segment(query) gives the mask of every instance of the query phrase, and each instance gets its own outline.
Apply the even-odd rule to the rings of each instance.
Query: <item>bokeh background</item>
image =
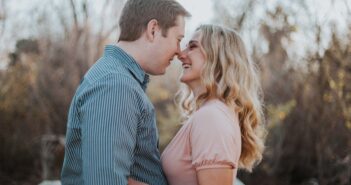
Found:
[[[181,0],[180,2],[193,14],[193,18],[189,20],[186,31],[187,37],[182,44],[190,37],[193,30],[199,23],[211,23],[222,24],[235,29],[241,34],[253,59],[259,67],[264,95],[266,124],[268,133],[263,161],[250,173],[240,170],[238,176],[246,185],[351,185],[351,0],[268,0],[264,1],[254,0]],[[115,44],[119,32],[118,17],[125,0],[0,0],[0,184],[13,185],[22,184],[27,185],[38,184],[44,180],[55,180],[59,178],[64,152],[64,137],[66,129],[67,114],[71,99],[86,70],[101,56],[105,44]],[[174,102],[174,96],[180,85],[178,80],[181,69],[178,61],[174,61],[165,76],[152,78],[147,92],[157,111],[161,151],[165,147],[180,127],[180,117]]]

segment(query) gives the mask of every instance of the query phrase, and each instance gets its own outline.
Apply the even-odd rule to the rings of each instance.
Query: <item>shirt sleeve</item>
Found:
[[[237,141],[238,136],[234,136],[239,132],[234,132],[236,127],[232,124],[239,124],[232,120],[221,110],[216,107],[204,107],[198,111],[194,113],[193,124],[191,131],[190,138],[191,147],[192,151],[192,164],[197,171],[202,169],[221,168],[237,168],[238,154],[240,157],[241,146],[238,140]]]
[[[136,137],[138,124],[141,112],[138,102],[138,95],[135,88],[132,85],[132,80],[126,77],[122,77],[118,79],[111,78],[100,80],[91,85],[83,94],[80,109],[80,115],[82,126],[82,152],[83,174],[84,184],[89,185],[127,184],[130,168],[133,162],[133,154],[136,143]]]

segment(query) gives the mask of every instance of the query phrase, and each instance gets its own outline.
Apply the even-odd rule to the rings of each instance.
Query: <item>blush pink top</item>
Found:
[[[220,168],[233,168],[233,182],[236,176],[238,164],[241,152],[241,135],[238,117],[236,113],[225,104],[218,100],[211,100],[206,103],[188,119],[176,135],[163,152],[161,158],[163,168],[170,185],[197,185],[196,171],[203,169]]]

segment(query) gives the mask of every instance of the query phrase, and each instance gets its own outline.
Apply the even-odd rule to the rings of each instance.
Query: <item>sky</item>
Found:
[[[182,4],[186,10],[187,9],[192,15],[192,16],[186,23],[186,33],[190,33],[194,31],[198,25],[206,23],[210,23],[213,17],[213,0],[178,0],[180,4]]]

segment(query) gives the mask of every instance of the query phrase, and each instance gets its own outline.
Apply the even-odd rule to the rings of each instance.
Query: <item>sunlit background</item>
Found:
[[[350,0],[268,0],[264,1],[252,0],[180,0],[181,4],[192,13],[193,17],[187,20],[186,37],[182,43],[183,47],[198,24],[209,23],[222,24],[235,29],[241,34],[252,57],[261,71],[261,82],[264,92],[265,114],[268,133],[263,161],[251,173],[239,170],[238,177],[247,185],[351,185],[351,4]],[[39,184],[45,180],[59,180],[64,151],[67,114],[71,99],[82,77],[101,55],[105,44],[115,44],[119,34],[118,19],[124,0],[0,0],[0,184],[13,185],[26,185]],[[148,87],[148,94],[156,109],[160,139],[161,152],[180,127],[180,116],[174,102],[174,97],[179,87],[178,77],[181,72],[179,62],[175,60],[165,76],[153,77]]]

